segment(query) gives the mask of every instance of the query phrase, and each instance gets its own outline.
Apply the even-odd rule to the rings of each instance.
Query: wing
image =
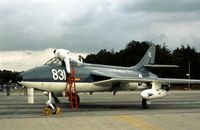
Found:
[[[108,72],[107,73],[102,71],[95,70],[91,72],[91,77],[92,75],[93,79],[95,82],[108,80],[112,78],[110,77],[116,77],[116,75],[112,73]]]
[[[134,82],[138,83],[136,82],[145,83],[150,83],[154,82],[162,84],[166,83],[171,84],[171,83],[176,84],[184,84],[188,83],[195,84],[200,84],[200,80],[188,79],[182,79],[166,78],[139,78],[135,77],[137,78],[129,77],[122,77],[118,78],[113,78],[106,80],[94,82],[94,84],[99,86],[112,85],[114,83],[125,83]]]

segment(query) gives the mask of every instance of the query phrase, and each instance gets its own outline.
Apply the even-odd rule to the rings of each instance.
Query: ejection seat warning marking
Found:
[[[65,70],[60,69],[56,70],[57,69],[52,69],[52,78],[55,80],[66,80],[66,75]]]

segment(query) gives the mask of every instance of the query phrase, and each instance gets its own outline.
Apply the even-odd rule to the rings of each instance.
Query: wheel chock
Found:
[[[52,114],[52,112],[50,108],[46,107],[43,109],[43,111],[44,115],[49,116],[53,115]]]
[[[60,107],[56,107],[56,113],[54,114],[59,115],[61,114],[61,108]]]

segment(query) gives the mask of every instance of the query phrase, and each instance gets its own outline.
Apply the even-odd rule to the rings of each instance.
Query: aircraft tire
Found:
[[[43,107],[43,111],[44,115],[49,116],[53,115],[52,114],[52,112],[50,108],[49,107],[45,107],[44,109]]]
[[[80,97],[77,93],[77,101],[79,107],[80,101]]]
[[[143,98],[142,101],[142,107],[145,109],[149,108],[151,101]]]

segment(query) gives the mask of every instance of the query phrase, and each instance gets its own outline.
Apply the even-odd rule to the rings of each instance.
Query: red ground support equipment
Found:
[[[72,68],[72,74],[69,74],[65,77],[67,78],[66,82],[67,82],[65,93],[66,91],[66,96],[70,97],[69,98],[71,111],[72,110],[74,109],[72,108],[76,108],[76,112],[78,109],[78,102],[76,90],[75,77],[75,71],[73,66]]]

